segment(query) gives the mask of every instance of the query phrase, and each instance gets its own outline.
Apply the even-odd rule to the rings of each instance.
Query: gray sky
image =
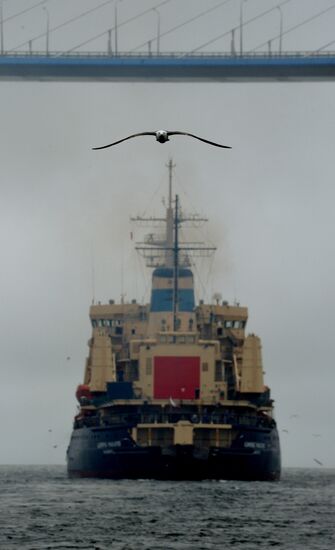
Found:
[[[0,242],[2,254],[0,297],[0,319],[2,394],[0,463],[63,463],[76,407],[74,392],[82,379],[89,335],[88,309],[93,295],[92,266],[95,265],[94,290],[96,300],[119,299],[123,290],[127,299],[144,297],[147,282],[131,244],[129,215],[152,211],[159,214],[167,180],[166,162],[171,155],[176,163],[175,183],[184,205],[210,217],[208,236],[218,247],[207,295],[197,294],[209,300],[216,290],[232,302],[235,298],[249,307],[249,330],[262,337],[264,369],[275,400],[285,466],[314,466],[313,457],[334,468],[335,445],[332,402],[335,378],[332,360],[335,300],[334,207],[333,163],[335,83],[74,83],[0,82],[1,164]],[[239,0],[233,0],[211,14],[161,39],[161,51],[190,50],[239,24]],[[71,49],[85,40],[113,26],[115,5],[111,3],[91,16],[50,35],[50,49]],[[90,149],[132,132],[161,128],[183,129],[233,146],[232,151],[223,151],[180,137],[162,146],[149,139],[128,142],[108,151],[94,152]],[[316,49],[334,39],[335,10],[283,38],[285,50]],[[39,7],[4,24],[5,49],[11,49],[44,31],[47,14]],[[173,0],[160,8],[162,33],[220,1]],[[157,18],[153,12],[119,29],[119,50],[132,49],[156,35]],[[276,11],[244,29],[244,49],[253,49],[278,33],[280,12]],[[334,1],[293,0],[283,7],[284,30],[333,5]],[[51,28],[102,2],[93,0],[48,0]],[[124,0],[118,4],[119,23],[159,2]],[[243,7],[245,20],[279,2],[270,0],[249,0]],[[27,7],[27,0],[4,1],[4,18]],[[81,50],[105,50],[106,36],[89,43]],[[209,51],[229,50],[230,36],[207,47]],[[37,49],[45,48],[45,38],[36,41]]]

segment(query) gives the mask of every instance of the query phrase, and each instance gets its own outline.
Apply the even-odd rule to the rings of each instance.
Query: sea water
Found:
[[[288,550],[334,550],[335,544],[335,469],[285,469],[280,482],[249,482],[227,481],[177,482],[146,480],[94,480],[90,479],[68,480],[64,466],[0,466],[0,550],[14,549],[31,550],[47,549],[132,550],[158,549],[167,550],[215,549],[254,550],[281,548]]]

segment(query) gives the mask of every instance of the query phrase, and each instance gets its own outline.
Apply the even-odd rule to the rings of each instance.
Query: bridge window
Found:
[[[224,326],[225,328],[242,329],[245,327],[245,321],[235,320],[228,320],[224,322]]]

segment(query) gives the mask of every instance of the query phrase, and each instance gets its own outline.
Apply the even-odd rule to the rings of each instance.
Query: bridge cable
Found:
[[[333,5],[319,12],[313,16],[308,18],[300,23],[297,24],[291,27],[282,33],[271,38],[270,40],[273,40],[279,38],[282,36],[287,34],[308,23],[321,16],[335,8],[335,4],[333,4]],[[251,50],[249,51],[254,51],[268,44],[269,40],[257,46]]]
[[[107,0],[101,4],[67,20],[64,22],[54,27],[49,30],[49,34],[73,22],[74,22],[83,17],[115,1],[116,0]],[[32,41],[36,40],[45,36],[47,32],[43,32],[35,36],[31,39],[24,42],[9,50],[9,52],[18,50],[18,49]],[[45,3],[45,0],[44,1],[36,5],[36,6],[40,4]]]
[[[49,0],[40,0],[40,1],[30,7],[23,10],[17,13],[2,19],[2,21],[0,18],[0,24],[2,24],[22,15],[26,13],[43,4],[47,4],[45,3]]]
[[[171,28],[164,32],[160,34],[160,38],[169,34],[173,32],[178,29],[179,29],[209,13],[223,6],[229,2],[233,1],[231,0],[225,0],[223,1],[222,1],[218,4],[210,8],[209,8],[193,17],[181,23],[176,26]],[[130,52],[133,52],[138,50],[142,47],[148,44],[148,40],[135,47],[134,49],[130,50]],[[150,40],[156,40],[156,37],[154,37]]]
[[[331,41],[319,48],[313,51],[316,52],[314,53],[319,52],[325,50],[325,48],[326,48],[335,43],[335,40],[333,40]]]
[[[246,21],[242,24],[242,28],[246,26],[252,22],[264,16],[282,6],[290,2],[292,0],[285,0],[278,4],[278,5],[266,10],[258,15],[253,17]],[[187,53],[183,54],[186,56],[197,51],[230,34],[231,34],[232,29],[230,29],[201,45]],[[234,28],[240,28],[240,25],[238,25]]]
[[[150,12],[155,8],[156,9],[170,2],[172,0],[163,0],[155,6],[147,9],[134,16],[131,17],[118,24],[117,27],[118,29],[123,26],[145,15]],[[101,37],[106,34],[106,30],[92,37],[72,48],[63,53],[62,55],[69,53],[89,43],[96,39]],[[114,30],[116,26],[113,26],[108,29],[110,30]]]

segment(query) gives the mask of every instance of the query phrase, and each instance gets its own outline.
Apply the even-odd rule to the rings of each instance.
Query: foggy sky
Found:
[[[140,265],[130,240],[130,215],[162,212],[162,197],[166,195],[168,158],[176,164],[174,184],[186,211],[194,210],[209,217],[207,236],[218,248],[204,295],[201,284],[197,284],[197,296],[210,301],[215,291],[250,308],[248,329],[262,337],[265,378],[275,400],[284,466],[315,466],[314,457],[328,467],[335,467],[333,412],[334,365],[332,360],[335,304],[334,207],[335,193],[333,184],[335,83],[122,83],[0,82],[1,158],[0,244],[1,248],[0,323],[2,392],[0,463],[63,463],[76,409],[75,388],[82,381],[90,329],[87,312],[93,297],[97,300],[120,299],[121,294],[147,302],[150,274]],[[239,1],[231,0],[220,11],[161,39],[161,51],[190,50],[239,23]],[[113,2],[102,11],[50,36],[50,50],[71,48],[85,39],[113,25],[114,11]],[[90,149],[137,131],[162,128],[185,130],[233,146],[231,151],[219,150],[181,136],[163,146],[148,138],[129,141],[105,152]],[[315,49],[333,39],[335,12],[282,38],[284,50]],[[41,8],[4,25],[5,48],[12,48],[40,32],[45,24],[45,14]],[[120,50],[131,49],[156,35],[155,12],[119,30]],[[173,0],[160,8],[162,32],[205,9],[201,0]],[[283,7],[284,29],[333,4],[328,1],[293,0]],[[278,33],[278,12],[244,29],[244,49],[251,49]],[[51,26],[102,2],[84,0],[48,1]],[[122,0],[118,5],[120,21],[159,2]],[[279,3],[269,0],[250,0],[244,6],[245,19]],[[4,3],[4,16],[19,12],[28,2],[16,0]],[[230,37],[208,46],[207,51],[229,50]],[[106,36],[81,49],[105,49]],[[209,272],[199,269],[204,284]],[[35,45],[44,48],[42,38]]]

